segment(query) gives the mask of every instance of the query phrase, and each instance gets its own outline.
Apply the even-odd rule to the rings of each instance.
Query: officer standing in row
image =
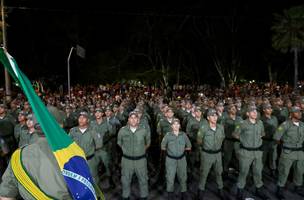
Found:
[[[21,147],[25,145],[28,145],[33,143],[37,140],[39,132],[38,134],[37,126],[36,128],[35,125],[37,123],[36,119],[33,114],[31,114],[27,116],[26,126],[27,128],[21,131],[20,135],[19,144],[18,146]]]
[[[223,170],[222,159],[222,144],[225,137],[224,130],[223,126],[217,123],[218,118],[216,110],[210,107],[207,112],[207,117],[208,123],[201,126],[198,133],[197,138],[197,142],[201,147],[201,165],[200,172],[199,189],[198,196],[200,200],[204,200],[205,188],[206,182],[210,171],[212,167],[214,167],[216,182],[218,186],[219,191],[219,195],[221,199],[225,199],[223,188],[223,183],[222,174]]]
[[[19,142],[20,140],[20,136],[21,132],[27,129],[26,123],[27,119],[27,113],[23,112],[25,111],[20,111],[18,115],[18,123],[19,124],[15,125],[14,130],[14,136],[16,140],[16,142],[20,143]]]
[[[98,135],[93,127],[89,125],[89,116],[87,112],[85,111],[81,111],[78,118],[78,126],[71,129],[69,134],[72,139],[82,148],[84,152],[93,178],[96,184],[99,184],[99,179],[97,165],[97,161],[95,155],[95,141],[93,141],[97,138],[93,136]]]
[[[237,125],[234,134],[233,134],[235,138],[240,140],[239,161],[239,166],[240,170],[237,183],[238,192],[237,193],[237,198],[240,200],[244,199],[244,188],[246,184],[246,179],[250,168],[252,164],[252,166],[254,183],[256,187],[256,194],[263,199],[268,199],[266,192],[263,187],[262,175],[263,165],[262,158],[263,154],[262,149],[262,138],[265,135],[264,130],[263,122],[257,119],[258,114],[257,113],[257,108],[253,105],[249,105],[246,113],[248,118],[239,125]]]
[[[102,162],[104,166],[105,170],[105,176],[106,174],[108,180],[108,184],[111,189],[115,189],[115,185],[113,179],[111,175],[111,171],[109,167],[110,162],[109,160],[110,158],[108,150],[104,148],[106,147],[103,145],[109,141],[105,141],[105,138],[111,137],[107,135],[113,134],[112,128],[111,124],[106,122],[107,121],[103,119],[103,110],[100,108],[96,108],[95,110],[94,117],[95,115],[95,120],[91,121],[90,124],[95,130],[94,138],[95,144],[95,155],[97,163],[98,163],[97,166],[99,166],[99,163]]]
[[[277,145],[273,139],[273,135],[274,135],[278,126],[278,121],[276,117],[272,115],[272,108],[269,102],[265,104],[263,104],[263,114],[261,117],[261,119],[263,123],[265,131],[265,135],[263,138],[263,164],[264,166],[269,168],[272,176],[274,177],[276,176],[276,172],[277,150]]]
[[[224,175],[228,175],[229,173],[229,168],[232,164],[234,168],[238,168],[238,165],[233,162],[232,162],[234,157],[238,159],[239,141],[232,136],[233,133],[235,129],[236,125],[241,123],[242,119],[240,116],[237,116],[237,110],[235,105],[233,104],[229,104],[227,110],[228,113],[223,122],[224,125],[225,139],[223,147],[223,157]],[[234,161],[238,161],[238,160],[234,160]]]
[[[203,117],[202,112],[203,114],[202,108],[198,106],[197,105],[194,109],[194,117],[191,117],[188,121],[186,128],[186,133],[187,133],[192,144],[192,150],[190,153],[189,159],[190,161],[189,166],[190,164],[190,173],[194,171],[193,170],[197,163],[199,163],[200,159],[199,145],[198,145],[196,141],[197,139],[197,134],[199,129],[202,125],[207,123],[207,120]]]
[[[174,186],[175,178],[177,175],[181,189],[181,199],[184,200],[188,199],[186,192],[187,190],[187,163],[185,155],[185,151],[191,151],[191,143],[189,139],[185,133],[180,131],[180,122],[178,118],[174,118],[172,124],[172,132],[168,132],[164,137],[161,143],[161,149],[166,152],[166,180],[167,184],[168,200],[174,200]]]
[[[276,132],[273,137],[276,142],[282,146],[282,151],[279,160],[278,170],[279,174],[278,181],[277,186],[278,184],[278,189],[277,194],[278,198],[283,199],[285,198],[284,192],[284,188],[291,168],[294,165],[293,183],[296,185],[295,192],[304,197],[304,193],[301,188],[303,184],[304,164],[304,153],[303,149],[304,135],[304,123],[300,121],[301,117],[301,111],[299,107],[293,106],[290,112],[290,119],[285,121],[278,127]]]
[[[122,193],[122,197],[124,200],[128,200],[130,196],[132,178],[135,172],[137,178],[139,182],[140,195],[140,199],[145,200],[148,198],[148,176],[146,154],[147,149],[150,145],[150,134],[148,130],[144,128],[139,126],[139,118],[137,112],[130,112],[128,120],[128,124],[120,129],[118,135],[117,142],[118,146],[122,149],[121,170]]]

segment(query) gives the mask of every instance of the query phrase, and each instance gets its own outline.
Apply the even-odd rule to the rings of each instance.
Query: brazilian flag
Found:
[[[42,101],[38,96],[33,88],[31,83],[24,73],[19,68],[15,60],[4,48],[0,48],[0,60],[6,69],[22,89],[27,98],[40,125],[47,139],[49,145],[57,161],[73,199],[91,200],[100,199],[98,198],[104,199],[100,191],[95,186],[83,151],[65,132],[59,125],[54,118],[49,112]]]

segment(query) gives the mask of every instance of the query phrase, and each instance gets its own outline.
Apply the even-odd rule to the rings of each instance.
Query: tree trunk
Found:
[[[296,47],[293,49],[294,53],[294,87],[295,91],[297,89],[298,75],[298,48]]]
[[[269,80],[271,83],[273,80],[272,72],[272,68],[271,64],[268,64],[267,68],[268,66],[268,70]]]

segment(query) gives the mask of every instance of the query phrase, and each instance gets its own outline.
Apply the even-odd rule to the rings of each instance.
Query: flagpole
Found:
[[[5,17],[4,0],[1,0],[1,8],[2,20],[2,24],[3,46],[6,50],[7,48],[6,26]],[[5,85],[6,101],[8,101],[8,103],[11,99],[11,83],[9,74],[7,70],[5,68]]]
[[[70,60],[72,52],[74,48],[75,47],[71,47],[67,61],[67,67],[68,81],[68,92],[69,98],[71,98],[71,94],[70,81]]]

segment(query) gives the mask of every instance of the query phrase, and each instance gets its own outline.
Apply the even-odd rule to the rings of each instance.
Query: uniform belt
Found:
[[[127,159],[132,160],[138,160],[142,159],[146,157],[146,154],[144,154],[140,156],[130,156],[123,154],[122,156]]]
[[[235,138],[232,138],[228,137],[230,138],[226,137],[225,140],[236,142],[240,141],[239,140]]]
[[[172,159],[178,160],[183,158],[185,155],[185,153],[181,154],[183,155],[178,156],[174,156],[170,155],[167,153],[167,157],[171,158]]]
[[[210,154],[216,154],[222,151],[222,149],[214,150],[210,150],[204,149],[202,146],[202,151]]]
[[[273,139],[271,138],[261,138],[265,141],[273,141]]]
[[[292,147],[282,146],[283,149],[294,151],[303,151],[304,149],[303,147]]]
[[[262,145],[258,147],[246,147],[241,144],[240,143],[240,148],[244,149],[248,151],[261,151],[262,149]]]
[[[89,160],[93,158],[95,154],[93,154],[91,155],[86,157],[87,160]]]

